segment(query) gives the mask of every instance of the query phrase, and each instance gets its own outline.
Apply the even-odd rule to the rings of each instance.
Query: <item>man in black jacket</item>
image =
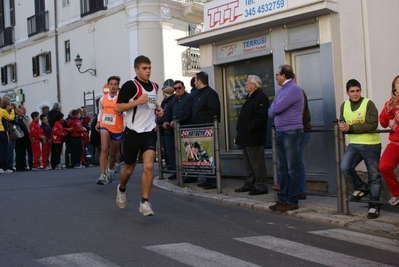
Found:
[[[61,104],[59,102],[55,102],[53,105],[53,106],[52,110],[49,111],[47,115],[48,116],[48,120],[51,127],[51,129],[54,125],[56,120],[55,119],[55,114],[59,112],[61,112]]]
[[[209,79],[207,73],[202,71],[195,74],[195,86],[199,92],[195,97],[192,111],[193,119],[193,124],[205,124],[214,123],[215,115],[219,123],[220,121],[220,103],[218,95],[208,84]],[[205,189],[216,189],[216,178],[207,178],[206,182],[198,184],[199,187],[203,187]]]
[[[246,172],[246,178],[243,187],[236,189],[235,192],[249,192],[250,195],[268,194],[266,167],[264,156],[264,149],[266,137],[266,133],[268,114],[269,102],[267,97],[262,91],[262,83],[260,78],[255,75],[249,75],[245,84],[247,94],[246,101],[243,105],[238,119],[236,129],[237,131],[236,144],[242,146],[244,161]]]

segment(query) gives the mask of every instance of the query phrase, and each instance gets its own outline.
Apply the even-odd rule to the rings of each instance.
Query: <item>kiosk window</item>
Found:
[[[245,85],[248,75],[256,75],[260,77],[262,81],[262,91],[269,97],[270,104],[274,98],[275,92],[274,84],[275,80],[273,66],[273,61],[271,56],[263,58],[248,60],[227,65],[224,69],[225,77],[224,75],[226,92],[227,124],[228,146],[229,151],[242,148],[235,144],[236,130],[237,120],[242,106],[245,102],[246,96]],[[271,133],[270,129],[272,120],[270,117],[268,120],[268,127],[265,148],[271,148]]]

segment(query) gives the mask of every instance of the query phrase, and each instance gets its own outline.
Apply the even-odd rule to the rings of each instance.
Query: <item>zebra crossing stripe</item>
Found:
[[[177,243],[171,244],[149,246],[145,247],[147,249],[190,266],[201,267],[217,266],[220,267],[260,267],[260,266],[226,255],[210,250],[188,243]]]
[[[344,266],[349,267],[351,266],[356,267],[360,266],[365,267],[388,266],[380,263],[359,258],[319,248],[271,236],[265,235],[267,236],[260,236],[240,238],[235,238],[235,240],[241,241],[253,245],[270,250],[294,257],[328,266],[333,266],[340,267]]]
[[[80,267],[78,266],[85,267],[120,267],[120,266],[98,256],[92,253],[88,252],[83,252],[85,253],[80,253],[61,255],[39,259],[37,261],[45,266],[52,267],[56,266],[59,267]]]
[[[361,245],[375,248],[395,253],[399,253],[399,242],[387,238],[383,238],[361,233],[358,233],[342,229],[330,229],[326,230],[310,231],[307,233],[328,237]]]

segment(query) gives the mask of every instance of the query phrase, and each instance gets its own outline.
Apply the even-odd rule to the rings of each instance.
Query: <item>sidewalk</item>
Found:
[[[301,218],[336,224],[357,230],[370,231],[377,233],[388,234],[394,236],[399,236],[399,205],[395,206],[391,206],[388,204],[383,204],[379,218],[375,219],[367,219],[368,204],[364,202],[349,202],[349,209],[350,215],[343,215],[337,212],[337,198],[317,195],[309,193],[306,200],[300,200],[298,210],[291,211],[284,213],[269,211],[269,206],[275,204],[275,193],[269,188],[269,194],[255,196],[251,196],[247,193],[235,193],[234,189],[241,187],[245,181],[237,179],[222,179],[222,194],[217,194],[217,189],[205,190],[197,186],[197,184],[203,182],[204,178],[195,183],[184,184],[184,187],[177,186],[177,180],[160,179],[156,176],[154,180],[154,186],[180,194],[185,194],[196,197],[208,198],[221,201],[228,204],[246,207],[276,214],[294,216]]]

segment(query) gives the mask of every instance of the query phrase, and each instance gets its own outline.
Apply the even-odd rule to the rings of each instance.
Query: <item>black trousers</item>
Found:
[[[54,170],[56,166],[60,164],[60,160],[62,151],[62,143],[52,143],[51,150],[51,166]]]

